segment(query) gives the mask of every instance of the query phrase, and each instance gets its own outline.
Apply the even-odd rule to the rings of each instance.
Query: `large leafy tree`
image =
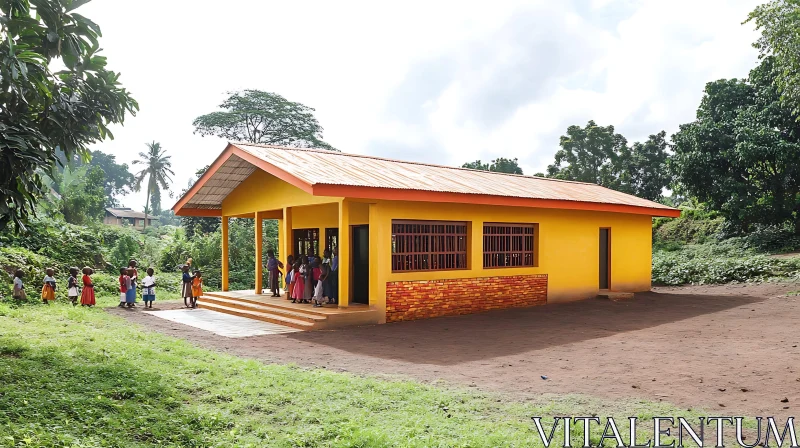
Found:
[[[86,166],[97,167],[101,169],[105,176],[104,187],[107,207],[115,207],[119,205],[118,196],[124,195],[132,191],[135,179],[127,164],[118,164],[114,155],[108,154],[98,150],[90,152],[91,157],[87,163],[81,158],[68,160],[61,150],[57,151],[59,162],[59,172],[62,172],[70,167],[75,168]]]
[[[796,114],[800,114],[800,30],[800,0],[771,0],[757,7],[749,16],[746,22],[753,22],[762,34],[754,45],[760,52],[762,57],[773,56],[772,63],[775,69],[775,82],[785,104],[793,110]]]
[[[68,168],[59,176],[58,182],[54,184],[60,197],[57,201],[59,212],[63,215],[65,222],[82,225],[101,220],[104,214],[106,198],[104,187],[106,176],[100,167],[85,166],[72,169]]]
[[[694,122],[682,125],[673,138],[675,155],[672,165],[682,190],[720,211],[727,220],[742,232],[748,231],[753,223],[780,224],[790,220],[794,222],[796,232],[800,234],[800,124],[795,113],[780,100],[780,88],[776,81],[783,71],[774,57],[766,57],[751,73],[747,80],[721,80],[708,83]]]
[[[157,195],[160,208],[160,188],[167,191],[175,173],[171,170],[171,156],[166,155],[166,151],[162,149],[160,143],[153,142],[146,144],[148,152],[139,152],[139,159],[133,161],[133,165],[143,165],[143,169],[136,174],[134,188],[138,191],[140,190],[146,177],[148,180],[146,186],[145,223],[145,228],[147,223],[147,216],[152,210],[152,198]]]
[[[665,131],[650,136],[644,143],[638,142],[628,146],[627,138],[616,132],[613,126],[599,126],[593,121],[589,121],[585,127],[573,125],[567,129],[567,134],[560,138],[561,149],[556,153],[555,162],[547,168],[547,177],[593,183],[651,200],[659,200],[671,179],[667,167],[668,155]]]
[[[502,157],[493,160],[489,163],[484,163],[480,160],[463,164],[462,167],[472,169],[522,175],[523,173],[521,167],[519,167],[517,158],[511,159]]]
[[[44,194],[43,175],[53,176],[57,161],[56,148],[63,150],[68,159],[74,156],[87,157],[89,144],[113,137],[108,128],[110,124],[123,122],[126,113],[135,113],[139,106],[119,82],[119,74],[106,69],[106,58],[99,55],[100,27],[74,10],[89,0],[0,0],[0,126],[2,155],[0,159],[0,230],[12,222],[17,229],[23,228],[29,215],[35,213],[35,202]],[[58,59],[63,70],[53,72],[50,64]]]
[[[302,104],[290,101],[277,94],[256,90],[245,90],[232,93],[219,107],[223,110],[200,116],[194,120],[195,132],[204,136],[213,135],[233,141],[240,141],[253,143],[306,148],[320,148],[334,150],[332,146],[322,140],[323,129],[314,115],[314,110]]]

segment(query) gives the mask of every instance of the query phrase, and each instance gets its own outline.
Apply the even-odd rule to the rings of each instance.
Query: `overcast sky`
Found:
[[[315,109],[326,140],[341,151],[450,165],[499,157],[517,157],[526,175],[545,170],[558,148],[558,138],[568,126],[594,120],[601,125],[612,125],[632,142],[664,129],[671,135],[679,124],[692,120],[706,81],[746,76],[757,60],[752,25],[740,25],[759,0],[647,0],[411,1],[396,2],[356,1],[176,0],[96,0],[77,10],[102,26],[102,46],[112,69],[122,73],[121,80],[140,103],[141,111],[113,130],[117,139],[95,146],[129,164],[149,141],[158,141],[172,155],[175,193],[183,190],[196,170],[212,162],[225,146],[225,140],[193,135],[192,119],[215,110],[227,92],[248,88],[274,92]],[[121,200],[127,207],[144,208],[144,194],[134,194]],[[163,207],[170,207],[175,201],[164,197]]]

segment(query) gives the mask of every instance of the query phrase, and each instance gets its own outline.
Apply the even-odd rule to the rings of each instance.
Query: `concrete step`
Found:
[[[597,296],[598,299],[602,299],[616,301],[633,299],[635,296],[635,294],[631,292],[604,291],[601,291]]]
[[[315,323],[304,320],[295,319],[271,313],[247,310],[220,305],[215,303],[203,302],[202,299],[198,301],[198,307],[207,309],[223,313],[262,321],[303,330],[311,330],[315,328]]]
[[[211,298],[212,299],[219,299],[229,301],[234,301],[245,304],[266,307],[273,309],[285,310],[292,313],[299,313],[326,318],[328,314],[319,311],[310,306],[302,309],[295,307],[289,305],[289,301],[284,298],[279,301],[274,301],[266,302],[244,298],[226,296],[218,293],[204,293],[200,300]],[[285,299],[286,304],[282,303]]]
[[[198,303],[210,303],[231,308],[235,308],[246,311],[260,312],[282,316],[287,318],[306,321],[311,323],[324,322],[328,317],[315,313],[306,312],[302,310],[282,307],[267,303],[260,303],[252,301],[246,301],[238,299],[226,298],[222,298],[217,296],[205,295],[198,300]]]

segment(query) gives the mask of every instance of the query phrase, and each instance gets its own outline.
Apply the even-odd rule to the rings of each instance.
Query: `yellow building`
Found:
[[[320,255],[324,248],[337,248],[339,309],[368,306],[379,323],[590,298],[604,290],[626,292],[649,291],[651,284],[651,216],[678,217],[679,210],[592,184],[397,161],[337,152],[231,143],[173,209],[178,216],[222,216],[223,247],[222,288],[228,290],[228,217],[256,218],[256,260],[261,260],[263,243],[260,238],[263,219],[279,220],[279,258],[311,250]],[[255,294],[260,294],[264,268],[257,262]]]

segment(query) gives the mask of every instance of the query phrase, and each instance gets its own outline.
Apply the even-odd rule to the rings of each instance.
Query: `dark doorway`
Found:
[[[610,229],[606,228],[600,228],[599,245],[599,289],[610,289],[611,275],[610,261],[611,257],[610,236]]]
[[[353,226],[352,229],[352,292],[352,303],[369,304],[369,225]]]
[[[336,250],[338,247],[338,238],[339,228],[325,228],[325,238],[326,240],[325,249]]]
[[[319,254],[319,229],[296,229],[293,231],[294,241],[294,250],[296,251],[293,255],[297,256],[308,255],[309,249],[312,249],[314,254]]]

